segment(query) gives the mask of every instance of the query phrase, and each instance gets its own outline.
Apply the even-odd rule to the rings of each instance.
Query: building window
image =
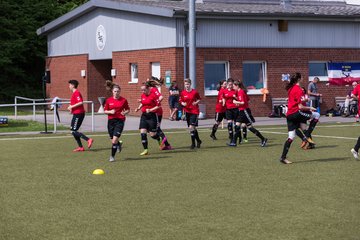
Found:
[[[243,81],[248,90],[248,94],[261,94],[261,89],[263,88],[267,88],[267,79],[266,66],[266,62],[261,61],[257,62],[258,61],[254,62],[244,62],[243,65]]]
[[[315,78],[313,77],[317,77],[321,80],[319,81],[328,81],[327,63],[328,62],[312,61],[314,62],[309,62],[309,81],[313,80]]]
[[[131,75],[131,79],[130,83],[138,83],[138,64],[136,63],[131,63],[130,66]]]
[[[224,61],[207,61],[209,62],[205,62],[204,69],[204,78],[205,96],[215,96],[218,94],[217,87],[219,81],[228,79],[229,77],[229,63]]]
[[[152,63],[151,64],[151,76],[155,77],[159,79],[160,79],[161,75],[160,68],[160,62],[154,62]]]

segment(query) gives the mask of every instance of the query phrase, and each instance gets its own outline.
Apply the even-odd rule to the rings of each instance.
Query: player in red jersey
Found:
[[[296,73],[291,76],[290,81],[285,88],[288,92],[288,109],[286,119],[287,117],[288,135],[288,139],[285,141],[282,154],[280,159],[280,163],[289,164],[293,163],[287,159],[287,154],[290,148],[291,144],[295,137],[297,135],[303,139],[303,141],[308,141],[309,143],[313,143],[311,139],[307,139],[305,135],[301,132],[300,126],[301,122],[309,120],[312,114],[307,111],[316,111],[316,109],[312,107],[305,106],[301,103],[304,94],[303,91],[299,85],[302,80],[302,77],[300,73]]]
[[[218,89],[218,94],[217,98],[216,107],[215,122],[212,128],[212,131],[210,136],[213,140],[217,140],[216,136],[215,135],[216,132],[220,123],[222,122],[225,117],[226,112],[226,108],[223,104],[222,98],[223,90],[226,89],[227,84],[226,81],[227,80],[221,80],[218,85],[217,91]]]
[[[256,121],[255,120],[253,116],[249,107],[249,102],[250,98],[247,94],[247,90],[242,81],[237,81],[234,83],[234,87],[237,92],[237,96],[236,99],[238,99],[233,102],[239,106],[239,114],[237,120],[236,118],[235,135],[235,145],[236,143],[236,139],[241,135],[240,130],[240,126],[246,127],[259,138],[260,138],[261,142],[261,147],[265,147],[267,143],[268,139],[264,137],[263,136],[256,128],[254,128],[252,124]]]
[[[159,90],[157,89],[162,85],[162,81],[155,77],[151,77],[150,79],[147,79],[147,83],[151,88],[150,87],[151,94],[153,94],[157,96],[159,103],[159,108],[156,112],[156,113],[158,116],[158,127],[157,132],[161,139],[161,141],[159,138],[159,144],[160,150],[172,150],[172,148],[167,139],[167,138],[161,128],[161,124],[163,115],[163,110],[161,104],[163,97]]]
[[[234,80],[230,77],[227,81],[227,87],[222,92],[222,98],[223,104],[226,108],[226,117],[228,124],[228,131],[229,135],[230,143],[227,144],[230,146],[236,146],[236,139],[234,138],[233,129],[233,125],[238,116],[239,110],[238,111],[238,106],[232,101],[237,98],[236,97],[236,92],[234,88],[233,87]]]
[[[200,140],[198,132],[196,128],[198,125],[199,106],[198,105],[201,99],[199,94],[196,90],[191,88],[191,80],[189,79],[185,79],[184,82],[184,90],[181,92],[179,101],[182,106],[183,106],[183,110],[185,111],[187,124],[189,128],[192,143],[190,147],[192,149],[196,148],[195,147],[195,139],[197,143],[196,145],[198,149],[199,148],[200,148],[202,141]]]
[[[148,83],[144,83],[141,87],[142,95],[141,94],[140,105],[135,109],[135,113],[140,110],[142,111],[139,128],[140,129],[142,145],[143,145],[144,151],[140,153],[141,156],[148,155],[148,146],[147,133],[149,132],[150,136],[158,142],[160,138],[157,132],[158,124],[158,117],[156,112],[159,108],[159,103],[158,98],[155,94],[151,94],[150,87]]]
[[[117,85],[112,85],[112,92],[113,96],[108,98],[105,103],[104,113],[108,115],[108,122],[107,126],[109,135],[112,142],[111,155],[109,159],[110,163],[111,162],[115,161],[115,155],[118,149],[121,151],[121,144],[119,140],[123,130],[126,118],[125,115],[129,113],[130,109],[128,103],[126,99],[120,96],[121,88]]]
[[[81,142],[81,138],[88,142],[88,148],[90,149],[93,143],[93,139],[89,138],[82,133],[78,131],[81,126],[82,123],[85,116],[85,110],[83,104],[83,98],[81,94],[77,89],[79,82],[76,80],[69,80],[69,88],[72,93],[72,95],[70,101],[70,106],[69,104],[68,109],[73,115],[73,117],[71,123],[71,132],[75,139],[78,145],[78,147],[72,151],[76,152],[80,152],[84,151],[84,148]]]
[[[360,102],[359,98],[360,94],[360,84],[357,84],[353,91],[352,90],[351,96],[352,98],[357,100],[358,102],[358,109],[357,120],[356,120],[358,123],[358,116],[360,116]],[[351,152],[353,155],[355,159],[359,159],[359,154],[358,152],[360,148],[360,137],[359,135],[356,145],[351,150]]]

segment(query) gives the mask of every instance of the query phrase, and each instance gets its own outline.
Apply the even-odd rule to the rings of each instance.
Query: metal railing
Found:
[[[45,102],[40,103],[36,103],[36,101],[44,101],[44,99],[33,99],[21,97],[17,96],[16,98],[15,96],[15,103],[13,104],[0,104],[0,107],[14,107],[15,109],[15,119],[17,119],[17,107],[20,106],[33,106],[33,120],[36,121],[36,113],[35,115],[36,110],[36,106],[44,106],[53,104],[53,103],[49,102],[43,103]],[[91,104],[91,125],[92,123],[91,129],[93,133],[95,130],[94,106],[94,101],[83,101],[84,104]],[[54,104],[53,119],[54,123],[53,122],[54,128],[54,133],[56,133],[57,129],[57,119],[56,115],[57,109],[57,104]],[[32,103],[17,103],[17,99],[27,100],[28,101],[32,101]],[[70,101],[61,101],[61,104],[70,104]],[[49,99],[45,99],[48,100],[52,100],[51,98]]]

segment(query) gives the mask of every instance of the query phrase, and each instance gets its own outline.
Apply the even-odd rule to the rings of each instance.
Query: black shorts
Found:
[[[224,113],[226,112],[216,112],[215,116],[215,120],[216,122],[220,122],[224,120],[222,119],[224,119],[226,114]]]
[[[197,127],[198,125],[198,114],[194,114],[188,113],[186,112],[185,114],[188,127],[191,125]]]
[[[177,96],[170,96],[169,99],[168,98],[170,108],[178,108],[179,97]]]
[[[116,119],[112,119],[108,120],[108,126],[107,124],[108,132],[111,140],[113,137],[114,136],[119,138],[120,137],[124,127],[124,120]]]
[[[296,128],[300,128],[300,123],[303,123],[305,120],[305,122],[311,118],[311,113],[308,113],[299,111],[287,116],[287,121],[288,131],[292,131],[298,129]]]
[[[156,132],[158,127],[158,117],[156,113],[152,112],[150,113],[142,113],[140,121],[139,129],[145,129],[150,132]]]
[[[238,108],[234,108],[230,109],[227,109],[226,112],[226,118],[227,120],[231,120],[235,121],[237,119],[239,112]]]
[[[80,113],[82,114],[74,114],[72,119],[71,124],[70,130],[72,131],[76,131],[80,128],[85,116],[85,113]]]
[[[248,108],[244,110],[239,110],[239,115],[237,119],[236,118],[236,122],[245,123],[243,124],[249,125],[253,124],[255,121],[254,117],[253,117],[250,109]]]

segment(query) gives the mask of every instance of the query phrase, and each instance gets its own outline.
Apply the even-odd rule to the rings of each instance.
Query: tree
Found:
[[[47,53],[47,42],[46,38],[37,36],[36,31],[37,29],[82,4],[88,1],[86,0],[19,0],[15,1],[11,0],[0,0],[0,22],[2,26],[0,30],[0,103],[12,101],[15,95],[37,98],[41,98],[41,79],[44,72],[45,60]]]

